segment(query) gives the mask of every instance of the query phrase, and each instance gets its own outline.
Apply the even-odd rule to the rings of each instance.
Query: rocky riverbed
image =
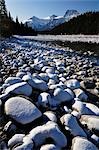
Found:
[[[0,150],[79,150],[99,150],[99,61],[98,57],[92,56],[91,52],[80,53],[68,48],[60,47],[55,45],[50,42],[44,43],[45,42],[34,41],[27,39],[10,38],[2,41],[1,43],[0,58],[0,125]]]

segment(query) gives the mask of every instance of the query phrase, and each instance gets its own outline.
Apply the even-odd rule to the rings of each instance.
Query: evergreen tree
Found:
[[[7,11],[5,3],[5,0],[0,0],[0,17],[7,17]]]
[[[45,34],[99,34],[99,11],[95,12],[87,12],[78,16],[73,18],[67,22],[64,23],[56,27],[50,31],[42,32]]]
[[[10,12],[9,12],[8,16],[9,20],[13,20],[12,19]]]
[[[6,36],[7,33],[8,35],[8,30],[9,26],[8,25],[8,21],[7,10],[5,4],[5,0],[1,0],[0,3],[0,36],[4,36],[2,35]]]
[[[13,21],[12,17],[11,16],[10,11],[8,14],[7,11],[5,3],[5,0],[0,0],[0,37],[8,37],[14,34],[21,35],[36,35],[36,32],[31,28],[27,26],[25,26],[21,23],[19,23],[18,17],[16,17],[16,21]]]
[[[19,25],[18,15],[16,18],[16,24]]]

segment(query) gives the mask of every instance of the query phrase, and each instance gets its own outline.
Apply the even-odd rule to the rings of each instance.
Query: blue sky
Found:
[[[79,12],[94,11],[94,10],[99,11],[99,0],[5,0],[6,2],[7,8],[11,13],[12,17],[15,19],[16,16],[18,16],[19,20],[22,21],[27,19],[33,16],[36,16],[42,18],[49,16],[53,15],[51,14],[60,15],[64,15],[67,9],[75,9],[79,11]]]

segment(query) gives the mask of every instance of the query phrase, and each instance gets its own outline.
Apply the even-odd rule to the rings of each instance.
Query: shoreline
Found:
[[[25,36],[13,35],[13,37],[21,39],[28,39],[40,41],[61,41],[66,42],[64,41],[77,42],[83,42],[94,43],[98,44],[99,42],[99,35],[44,35],[30,36]]]

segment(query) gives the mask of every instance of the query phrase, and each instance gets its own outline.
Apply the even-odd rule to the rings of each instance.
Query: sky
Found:
[[[15,19],[17,15],[19,19],[19,21],[23,21],[28,19],[32,17],[33,16],[39,17],[40,18],[44,18],[50,16],[54,14],[59,16],[63,16],[65,13],[67,9],[75,9],[81,13],[88,11],[99,11],[99,0],[5,0],[7,9],[9,12],[10,10],[11,16]]]

